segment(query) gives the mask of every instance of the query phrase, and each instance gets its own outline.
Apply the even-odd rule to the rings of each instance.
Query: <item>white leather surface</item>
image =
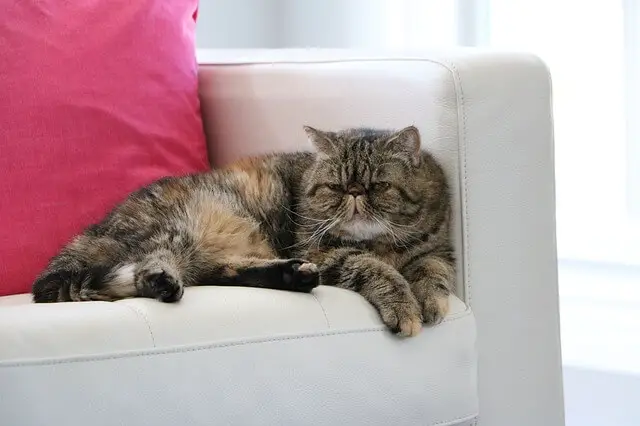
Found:
[[[465,295],[478,319],[478,334],[481,425],[558,426],[565,424],[562,392],[555,228],[555,210],[553,144],[549,74],[544,65],[532,56],[490,55],[472,55],[457,59],[449,64],[457,84],[461,132],[462,187]]]
[[[329,287],[319,287],[312,295],[260,289],[203,287],[187,289],[181,302],[173,306],[141,298],[112,303],[94,302],[41,305],[31,304],[28,294],[0,298],[0,417],[3,426],[136,424],[141,425],[335,425],[337,421],[352,425],[463,424],[477,414],[475,335],[474,317],[461,301],[451,296],[452,312],[442,324],[424,331],[418,338],[402,340],[391,335],[381,325],[373,308],[356,293]]]
[[[18,297],[0,299],[0,418],[19,419],[16,425],[65,424],[114,424],[113,419],[137,419],[139,425],[211,424],[211,413],[217,413],[218,424],[328,424],[469,425],[472,420],[455,419],[475,412],[477,384],[482,426],[559,426],[563,424],[554,233],[553,157],[548,74],[542,63],[528,55],[463,51],[384,56],[341,51],[201,51],[201,60],[219,64],[201,66],[201,96],[213,163],[219,164],[250,153],[308,148],[300,125],[332,128],[359,125],[400,127],[412,123],[420,128],[425,145],[443,162],[453,186],[456,214],[454,232],[460,266],[458,295],[471,304],[477,322],[479,382],[475,381],[473,317],[465,313],[408,341],[400,342],[382,331],[373,310],[354,295],[323,287],[316,293],[321,306],[307,295],[269,294],[241,289],[189,289],[184,305],[172,307],[141,300],[120,302],[100,309],[56,304],[36,313]],[[19,361],[25,357],[66,357],[85,354],[73,362]],[[281,335],[306,337],[280,340]]]
[[[122,351],[207,343],[232,339],[263,338],[284,335],[323,333],[331,331],[382,330],[382,325],[375,310],[356,293],[335,288],[323,286],[309,294],[253,288],[229,287],[202,287],[188,288],[182,301],[176,304],[164,304],[153,300],[140,298],[111,302],[64,303],[54,304],[32,304],[28,294],[0,297],[0,324],[7,325],[0,328],[0,362],[101,354]],[[454,319],[468,314],[465,304],[452,295],[450,318]]]
[[[472,306],[478,322],[481,426],[558,426],[564,423],[560,355],[555,235],[553,144],[549,75],[545,66],[531,55],[463,49],[452,51],[393,54],[326,50],[228,51],[201,51],[200,62],[219,64],[201,67],[201,95],[213,163],[224,163],[240,156],[275,150],[308,149],[300,127],[305,124],[328,129],[360,125],[400,127],[413,123],[421,130],[424,145],[442,162],[452,183],[455,210],[454,235],[459,257],[459,295]]]

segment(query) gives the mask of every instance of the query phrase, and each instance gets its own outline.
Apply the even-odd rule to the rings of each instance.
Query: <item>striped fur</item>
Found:
[[[338,286],[359,292],[378,309],[384,322],[395,332],[407,336],[417,334],[423,322],[431,324],[440,321],[447,312],[447,301],[455,276],[453,254],[449,240],[449,194],[442,169],[428,153],[421,151],[418,132],[413,126],[398,132],[367,129],[354,129],[338,132],[323,132],[307,127],[306,132],[316,148],[316,153],[287,153],[244,159],[224,168],[202,174],[162,179],[133,193],[100,222],[88,228],[63,248],[34,283],[33,294],[35,302],[102,300],[109,301],[132,297],[148,297],[171,303],[180,300],[185,286],[206,285],[239,285],[308,292],[319,283]]]

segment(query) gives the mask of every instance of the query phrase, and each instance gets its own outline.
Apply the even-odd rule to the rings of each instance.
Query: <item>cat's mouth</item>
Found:
[[[364,217],[360,214],[354,214],[351,219],[342,223],[340,226],[341,236],[347,239],[357,241],[371,240],[385,233],[386,229],[378,222]]]
[[[350,198],[348,206],[348,213],[342,222],[339,227],[341,236],[344,238],[356,241],[370,240],[384,233],[385,229],[378,221],[374,220],[368,212],[363,197],[359,196]]]

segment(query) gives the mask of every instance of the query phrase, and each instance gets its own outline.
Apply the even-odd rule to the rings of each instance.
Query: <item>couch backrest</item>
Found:
[[[239,52],[225,54],[221,51],[213,51],[214,57],[200,56],[200,94],[211,163],[219,166],[242,156],[278,151],[311,150],[302,128],[303,124],[327,130],[361,126],[395,128],[416,125],[420,130],[424,148],[429,149],[445,167],[453,193],[455,217],[454,236],[459,249],[461,244],[459,195],[458,108],[456,89],[451,71],[437,62],[426,60],[353,58],[353,51],[348,59],[342,59],[341,53],[328,51],[295,53],[274,51],[252,52],[249,60]],[[464,295],[461,284],[458,293]]]

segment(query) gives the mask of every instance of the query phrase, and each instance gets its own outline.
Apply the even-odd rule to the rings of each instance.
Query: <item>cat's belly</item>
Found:
[[[218,261],[222,258],[229,257],[245,257],[265,259],[276,258],[275,252],[262,232],[257,222],[238,213],[239,206],[229,195],[221,194],[213,194],[202,192],[193,195],[187,204],[186,211],[187,226],[195,241],[197,250],[205,256]]]

